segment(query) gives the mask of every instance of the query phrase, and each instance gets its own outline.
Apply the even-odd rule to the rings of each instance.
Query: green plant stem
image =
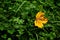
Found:
[[[23,5],[26,1],[24,1],[18,8],[16,11],[16,14],[19,10]]]
[[[38,35],[36,33],[36,36],[37,40],[38,40]]]

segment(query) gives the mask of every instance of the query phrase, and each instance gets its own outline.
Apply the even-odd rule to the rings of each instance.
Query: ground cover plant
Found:
[[[60,40],[60,0],[0,0],[0,40]],[[41,28],[37,27],[39,26],[35,26],[34,22],[36,19],[36,15],[38,12],[42,12],[46,15],[44,15],[47,19],[48,20],[46,24],[42,25],[45,27]]]

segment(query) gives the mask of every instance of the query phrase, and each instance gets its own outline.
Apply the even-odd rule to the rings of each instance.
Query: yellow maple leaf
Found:
[[[36,15],[36,20],[34,22],[35,26],[37,26],[39,28],[43,28],[43,24],[46,24],[48,22],[47,18],[44,17],[44,13],[42,12],[38,12]]]

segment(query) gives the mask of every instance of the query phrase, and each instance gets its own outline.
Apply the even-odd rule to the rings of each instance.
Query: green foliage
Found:
[[[0,37],[1,35],[0,40],[60,40],[60,0],[55,0],[57,1],[53,0],[0,0]],[[45,26],[44,24],[44,28],[42,29],[35,27],[34,24],[35,17],[37,12],[38,12],[41,11],[45,13],[45,17],[48,18],[48,22]]]

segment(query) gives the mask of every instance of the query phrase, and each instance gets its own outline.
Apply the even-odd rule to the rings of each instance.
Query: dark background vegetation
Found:
[[[0,40],[60,40],[60,0],[0,0]],[[45,26],[44,24],[44,28],[42,29],[38,28],[34,26],[34,22],[36,13],[38,12],[41,11],[45,13],[45,17],[48,18],[48,22]]]

